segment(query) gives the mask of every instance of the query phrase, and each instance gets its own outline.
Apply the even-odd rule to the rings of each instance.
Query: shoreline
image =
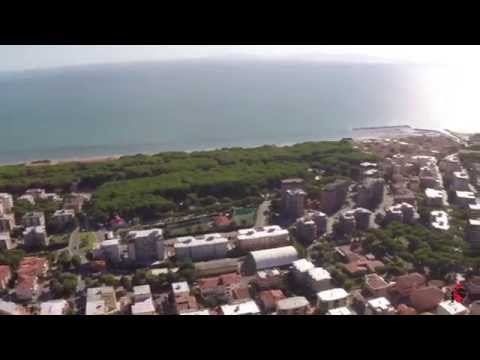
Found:
[[[343,138],[335,139],[327,139],[309,140],[290,142],[284,142],[277,144],[252,144],[237,146],[233,145],[229,146],[214,147],[202,149],[176,150],[167,150],[152,152],[136,152],[121,154],[114,154],[82,157],[82,156],[66,158],[18,161],[6,162],[0,162],[0,166],[21,166],[21,165],[33,167],[38,166],[50,166],[74,163],[88,164],[106,162],[118,160],[123,157],[136,155],[151,156],[158,154],[170,152],[183,152],[189,154],[196,152],[211,151],[219,150],[225,148],[241,148],[250,149],[265,146],[273,146],[282,147],[315,141],[340,141]],[[344,138],[351,138],[355,141],[360,141],[369,138],[382,138],[425,135],[435,136],[442,135],[452,137],[455,132],[448,129],[421,129],[413,127],[409,125],[396,125],[392,126],[387,126],[352,128],[349,137],[346,133]],[[396,134],[388,133],[388,130],[409,130],[411,131],[402,131]],[[366,132],[361,136],[355,136],[355,132]]]

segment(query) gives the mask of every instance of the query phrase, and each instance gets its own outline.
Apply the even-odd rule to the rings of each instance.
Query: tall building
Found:
[[[286,205],[286,194],[288,190],[297,189],[303,189],[304,184],[304,180],[299,178],[292,178],[290,179],[286,179],[281,181],[281,188],[282,208],[284,209]]]
[[[13,248],[13,243],[10,236],[10,233],[6,232],[2,232],[1,234],[0,232],[0,250],[9,250]]]
[[[133,231],[129,232],[127,236],[129,258],[135,262],[141,264],[150,264],[158,260],[164,260],[164,244],[163,231],[160,229],[150,229],[152,230]]]
[[[297,234],[300,240],[306,243],[311,243],[315,240],[322,235],[326,233],[327,227],[327,215],[319,211],[308,211],[305,215],[297,220],[296,224]]]
[[[332,213],[339,209],[345,201],[347,196],[348,192],[349,183],[345,180],[338,180],[333,183],[326,185],[323,189],[321,193],[321,203],[322,211],[328,214]]]
[[[25,214],[22,218],[22,222],[23,226],[27,228],[30,227],[45,226],[45,217],[43,212],[37,212],[30,212]]]
[[[23,233],[23,237],[25,245],[28,248],[46,247],[49,245],[49,241],[45,226],[34,226],[30,227],[27,227]]]
[[[306,194],[302,189],[296,188],[298,189],[292,189],[286,190],[285,199],[285,203],[284,212],[286,216],[290,219],[298,219],[304,215],[304,210]]]
[[[4,215],[0,215],[0,232],[6,232],[10,233],[13,229],[15,226],[15,219],[14,214],[2,214]]]
[[[366,178],[363,182],[358,189],[356,201],[357,205],[361,207],[372,209],[376,208],[383,200],[385,181],[381,178]]]
[[[7,193],[0,193],[0,204],[2,205],[4,213],[10,213],[12,210],[14,204],[12,195],[11,195]]]

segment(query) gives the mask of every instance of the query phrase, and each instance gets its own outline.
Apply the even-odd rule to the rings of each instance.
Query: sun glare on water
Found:
[[[421,93],[424,97],[425,104],[429,115],[429,122],[436,125],[436,127],[461,132],[480,132],[480,66],[476,66],[472,64],[434,66],[428,69],[424,69],[420,78]]]

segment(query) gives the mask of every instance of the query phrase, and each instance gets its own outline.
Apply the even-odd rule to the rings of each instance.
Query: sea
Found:
[[[245,61],[194,60],[188,61],[88,66],[7,74],[0,75],[0,164],[47,159],[53,160],[172,151],[190,151],[232,147],[249,147],[267,144],[283,145],[309,141],[334,140],[351,136],[352,128],[395,125],[408,125],[424,128],[442,128],[447,124],[438,118],[439,110],[432,110],[432,102],[442,102],[431,95],[437,87],[425,81],[426,65],[319,63],[304,61]]]

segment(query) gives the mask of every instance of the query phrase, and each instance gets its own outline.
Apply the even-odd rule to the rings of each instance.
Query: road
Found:
[[[269,217],[265,216],[265,212],[269,210],[271,205],[271,200],[266,200],[268,201],[265,201],[261,204],[260,205],[257,210],[255,227],[263,227],[267,225],[268,225],[268,218]]]
[[[68,248],[69,251],[71,256],[77,255],[81,255],[80,246],[80,233],[79,228],[76,228],[71,234],[70,236]]]

